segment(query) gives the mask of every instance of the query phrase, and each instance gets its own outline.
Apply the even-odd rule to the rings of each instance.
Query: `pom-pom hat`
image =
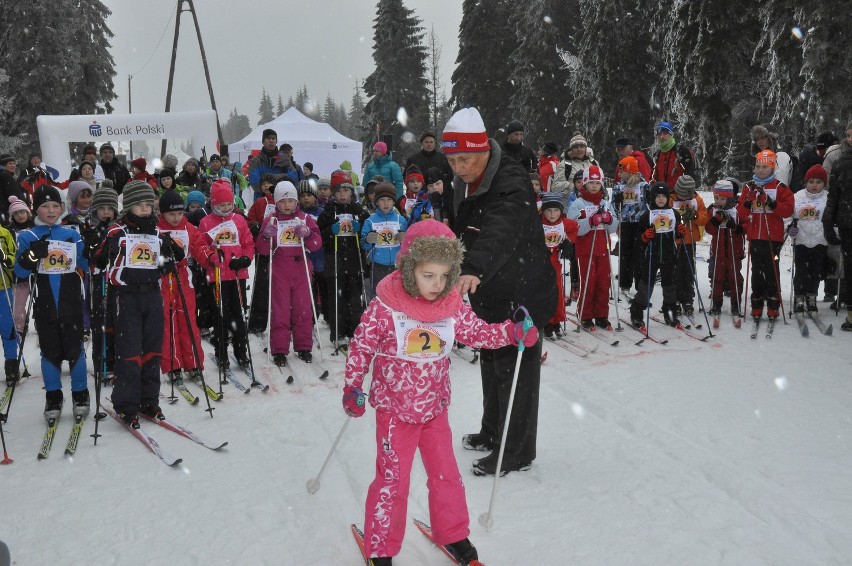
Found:
[[[474,153],[490,151],[490,144],[484,123],[478,110],[474,108],[463,108],[455,113],[446,124],[442,136],[442,149],[444,154],[459,153]]]
[[[414,275],[414,270],[419,262],[437,263],[451,266],[446,286],[438,298],[448,295],[454,288],[460,274],[464,248],[451,229],[442,223],[432,219],[427,219],[416,223],[406,231],[396,259],[397,266],[401,273],[404,288],[411,296],[416,297],[420,295]]]
[[[10,216],[20,211],[25,211],[30,214],[30,211],[26,203],[17,197],[15,196],[10,196],[8,200],[10,204],[9,207],[9,214]]]

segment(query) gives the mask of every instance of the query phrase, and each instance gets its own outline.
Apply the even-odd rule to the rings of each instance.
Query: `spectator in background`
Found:
[[[94,165],[94,179],[98,184],[106,178],[103,170],[99,162],[97,149],[94,144],[89,144],[84,147],[82,161],[88,161]]]
[[[15,178],[15,174],[17,166],[15,158],[8,154],[0,155],[0,221],[4,226],[9,222],[8,213],[10,204],[9,198],[13,196],[23,200],[27,199],[22,188]]]
[[[845,138],[838,143],[836,143],[827,149],[822,165],[825,168],[830,179],[832,174],[832,170],[835,163],[839,158],[843,150],[852,147],[852,120],[847,125],[845,131]]]
[[[398,199],[402,197],[404,193],[403,176],[400,166],[392,160],[389,154],[387,145],[384,142],[380,141],[374,144],[372,149],[373,157],[372,161],[368,163],[364,173],[364,180],[366,183],[378,175],[383,176],[386,181],[390,182],[396,187]]]
[[[406,162],[404,170],[408,171],[413,164],[424,174],[433,168],[439,169],[444,187],[448,186],[452,183],[453,174],[446,157],[442,152],[437,149],[436,136],[432,131],[426,131],[421,134],[420,138],[421,150],[410,157]]]
[[[210,191],[210,184],[200,172],[199,162],[196,158],[192,157],[184,162],[182,171],[178,175],[174,182],[178,185],[189,188],[189,190],[196,190],[208,196]]]
[[[597,161],[593,159],[585,137],[578,132],[575,132],[569,142],[569,146],[563,153],[563,159],[556,168],[553,176],[552,191],[563,193],[563,200],[567,199],[574,190],[574,179],[578,174],[592,165],[598,165]]]
[[[349,172],[352,178],[353,182],[356,186],[360,184],[359,181],[359,177],[353,169],[351,164],[348,160],[344,160],[340,165],[340,169]]]
[[[806,145],[799,153],[798,161],[793,170],[790,185],[791,190],[796,192],[804,188],[805,184],[804,174],[815,165],[822,165],[828,148],[839,141],[837,137],[830,131],[825,131],[818,135],[813,144]]]
[[[304,180],[305,176],[301,166],[298,165],[293,158],[293,146],[287,143],[283,143],[279,149],[279,155],[281,159],[284,174],[293,182],[294,186],[297,186],[301,180]]]
[[[124,186],[132,178],[127,168],[116,159],[114,147],[108,142],[100,146],[100,163],[105,179],[109,179],[113,184],[113,189],[121,196]]]
[[[310,180],[317,181],[319,180],[319,176],[314,173],[314,166],[311,162],[307,162],[302,165],[303,174],[304,174],[306,180]]]
[[[789,155],[784,151],[780,149],[778,141],[778,133],[769,125],[756,125],[751,130],[751,136],[752,142],[751,153],[756,154],[767,149],[776,153],[777,165],[775,171],[775,178],[789,187],[792,175],[792,161]]]
[[[552,182],[556,169],[560,162],[558,155],[558,147],[555,142],[549,141],[543,145],[539,151],[538,166],[538,170],[542,192],[548,192],[552,191]]]
[[[650,164],[648,156],[640,149],[635,149],[632,140],[626,137],[620,137],[615,142],[615,150],[618,156],[619,162],[627,156],[631,156],[636,159],[638,167],[638,172],[642,177],[642,179],[646,181],[650,179],[652,174],[652,168]],[[613,178],[617,181],[619,180],[618,171],[618,166],[616,172]]]
[[[520,121],[514,120],[506,126],[506,139],[501,148],[505,154],[520,162],[527,172],[536,172],[535,168],[537,161],[535,153],[528,147],[523,144],[524,136],[525,138],[524,126]]]
[[[264,198],[264,194],[261,190],[260,184],[262,176],[266,174],[282,175],[284,172],[284,163],[277,146],[277,133],[273,130],[268,128],[263,130],[262,137],[262,147],[260,152],[250,160],[248,168],[248,182],[254,190],[254,199],[250,202],[246,202],[246,206],[251,206],[258,198]]]
[[[682,144],[678,144],[674,136],[674,127],[670,122],[662,121],[657,126],[657,140],[659,145],[658,150],[654,157],[654,163],[651,178],[647,180],[653,184],[654,181],[664,183],[669,186],[670,191],[673,191],[678,179],[683,175],[690,175],[695,182],[696,186],[700,186],[700,179],[697,173],[695,159],[693,152]]]

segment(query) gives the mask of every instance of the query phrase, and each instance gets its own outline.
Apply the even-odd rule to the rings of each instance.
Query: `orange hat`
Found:
[[[777,157],[776,153],[770,150],[764,150],[755,155],[756,163],[770,166],[774,169],[777,165]]]
[[[622,158],[618,163],[620,169],[627,172],[631,174],[635,174],[639,172],[639,168],[637,159],[632,156],[627,156]]]

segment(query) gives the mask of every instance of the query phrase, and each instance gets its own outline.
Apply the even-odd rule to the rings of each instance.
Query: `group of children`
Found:
[[[682,175],[673,188],[663,183],[650,184],[640,175],[636,158],[627,155],[618,164],[619,179],[608,201],[602,189],[602,172],[594,164],[583,171],[567,209],[561,194],[536,192],[560,297],[556,312],[545,328],[546,338],[559,337],[567,303],[577,299],[577,323],[588,329],[610,328],[608,300],[615,288],[610,267],[610,234],[618,232],[618,285],[622,294],[631,298],[629,313],[631,324],[643,330],[649,298],[658,277],[662,287],[662,311],[666,324],[679,326],[681,316],[693,318],[696,293],[696,243],[702,239],[705,229],[711,236],[709,270],[711,285],[709,315],[720,316],[724,296],[729,294],[731,315],[740,317],[742,293],[748,292],[751,316],[756,320],[765,315],[770,319],[778,318],[782,303],[779,267],[780,250],[787,237],[792,240],[794,251],[794,313],[815,312],[817,291],[838,252],[828,245],[822,222],[827,194],[827,173],[819,164],[806,172],[806,189],[795,195],[773,175],[778,159],[770,149],[757,153],[753,178],[742,186],[731,177],[718,181],[713,187],[714,204],[706,208],[691,176]],[[577,290],[566,300],[561,259],[571,258],[572,283],[576,276]],[[742,261],[750,263],[751,277],[744,287]]]

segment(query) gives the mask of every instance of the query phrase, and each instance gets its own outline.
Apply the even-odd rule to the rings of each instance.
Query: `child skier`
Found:
[[[679,215],[682,222],[686,227],[686,231],[677,251],[678,260],[675,269],[675,284],[679,311],[691,319],[694,314],[695,280],[695,256],[696,248],[695,243],[701,240],[702,236],[701,231],[709,219],[703,198],[695,192],[696,183],[692,176],[684,174],[677,179],[671,199],[671,206]]]
[[[322,177],[317,184],[318,196],[318,205],[324,208],[333,202],[334,198],[330,183],[330,178]]]
[[[407,220],[396,208],[396,188],[390,183],[382,182],[377,184],[374,190],[378,209],[364,223],[362,230],[362,246],[367,252],[370,263],[370,298],[375,297],[376,288],[381,280],[394,271],[399,244],[408,226]]]
[[[267,257],[271,254],[269,283],[272,287],[270,311],[270,345],[274,363],[280,367],[286,365],[286,357],[290,349],[291,335],[296,357],[309,364],[312,360],[313,330],[313,315],[311,305],[311,277],[312,265],[304,253],[319,251],[322,245],[321,235],[314,219],[298,209],[296,188],[288,180],[279,182],[274,189],[275,211],[264,221],[256,250],[262,256]]]
[[[106,241],[109,228],[118,216],[118,195],[113,189],[101,187],[95,193],[82,235],[85,246],[85,255],[89,261],[91,284],[91,310],[94,331],[93,335],[92,360],[96,370],[103,373],[101,378],[105,384],[112,384],[114,379],[115,357],[115,337],[114,326],[116,303],[116,293],[109,293],[106,287],[106,273],[96,265],[95,257]],[[106,296],[107,304],[103,304]]]
[[[93,197],[93,192],[89,184],[84,181],[74,181],[69,184],[66,194],[68,213],[63,219],[63,224],[79,232],[80,228],[91,208]]]
[[[29,279],[15,276],[13,307],[13,315],[16,329],[19,335],[23,336],[28,331],[25,327],[26,309],[29,299],[30,292]],[[16,238],[20,232],[30,229],[35,225],[30,209],[26,203],[14,196],[9,196],[9,220],[8,228]]]
[[[399,206],[411,224],[426,218],[432,218],[432,207],[427,190],[425,190],[425,180],[419,168],[414,165],[408,168],[405,180],[406,192],[403,197],[399,199]]]
[[[316,222],[322,234],[325,258],[328,293],[331,300],[328,309],[330,329],[330,339],[337,349],[345,349],[348,338],[352,337],[364,308],[362,304],[363,286],[363,259],[359,245],[361,226],[368,216],[360,205],[352,202],[354,189],[349,172],[337,169],[331,176],[331,186],[334,192],[334,200],[326,206]]]
[[[807,312],[817,313],[817,295],[820,283],[824,279],[828,259],[827,250],[828,243],[825,237],[822,221],[828,194],[826,188],[828,177],[826,170],[818,164],[811,167],[805,174],[806,190],[802,190],[794,194],[794,211],[791,222],[787,229],[788,236],[792,239],[794,247],[794,312],[798,315]]]
[[[123,207],[120,219],[110,227],[106,243],[95,257],[99,267],[103,269],[110,264],[108,292],[116,294],[115,335],[115,378],[112,401],[116,412],[129,427],[138,428],[138,413],[142,412],[151,418],[164,419],[159,403],[160,375],[160,363],[163,341],[163,301],[160,291],[160,269],[170,273],[176,273],[175,262],[184,259],[184,250],[173,243],[168,235],[158,235],[157,218],[154,213],[155,193],[151,185],[141,180],[132,180],[125,185],[123,192]]]
[[[595,325],[607,329],[612,329],[609,321],[610,267],[608,241],[609,235],[615,231],[618,225],[614,210],[610,202],[603,199],[603,175],[601,169],[595,164],[584,170],[582,196],[572,203],[566,215],[570,219],[576,220],[579,224],[577,241],[575,246],[580,272],[580,300],[577,313],[580,324],[588,330],[594,330]]]
[[[259,334],[266,330],[268,322],[269,262],[269,254],[261,255],[255,245],[255,269],[248,326],[250,333]],[[276,184],[278,176],[270,173],[266,173],[261,176],[260,187],[262,196],[256,199],[249,210],[247,217],[249,228],[257,245],[260,234],[261,226],[268,217],[274,213],[275,209],[272,191]]]
[[[31,228],[35,225],[32,214],[27,204],[20,199],[14,196],[9,196],[9,214],[10,220],[8,226],[9,230],[16,234],[24,230]]]
[[[157,226],[160,234],[168,234],[171,240],[167,245],[178,247],[183,250],[184,258],[177,261],[175,270],[169,270],[161,276],[160,289],[163,302],[164,331],[163,352],[160,362],[161,371],[169,376],[171,380],[181,379],[181,371],[186,370],[189,377],[201,384],[201,373],[203,369],[203,352],[200,340],[200,333],[196,323],[196,295],[187,261],[193,257],[202,257],[206,251],[198,234],[197,228],[186,220],[184,212],[184,201],[176,191],[165,191],[159,200],[159,209],[160,213]],[[193,341],[195,346],[195,354],[193,350]]]
[[[89,413],[89,392],[87,388],[87,371],[83,339],[83,300],[81,271],[88,270],[88,261],[83,252],[83,241],[76,231],[59,225],[64,203],[58,190],[47,184],[34,189],[33,204],[38,221],[36,226],[19,234],[15,273],[20,278],[27,278],[32,272],[36,272],[35,295],[33,306],[33,316],[41,350],[41,367],[46,395],[45,418],[48,422],[59,418],[63,404],[60,376],[62,361],[68,361],[70,366],[73,414],[84,418]]]
[[[626,295],[639,280],[642,267],[640,257],[642,248],[640,222],[641,216],[648,210],[647,201],[647,193],[650,186],[639,172],[639,164],[635,157],[628,155],[619,161],[617,169],[619,181],[613,189],[612,201],[620,219],[618,248],[619,266],[619,288]]]
[[[4,352],[6,385],[11,387],[19,380],[19,364],[17,358],[18,351],[17,344],[17,333],[12,308],[12,304],[14,300],[14,264],[17,248],[15,235],[4,227],[0,227],[0,292],[5,293],[5,298],[0,300],[0,333]]]
[[[736,206],[738,196],[733,184],[727,180],[720,180],[713,186],[714,203],[708,210],[709,221],[705,228],[712,237],[710,247],[714,260],[711,276],[711,297],[712,305],[709,314],[714,317],[720,317],[723,302],[723,293],[726,282],[730,297],[731,315],[738,318],[740,312],[740,294],[743,290],[742,261],[744,254],[744,229],[738,218]]]
[[[576,241],[579,226],[577,222],[564,217],[563,212],[562,193],[551,192],[543,195],[541,206],[542,221],[546,244],[550,252],[550,260],[556,276],[556,287],[558,291],[558,299],[556,311],[544,329],[545,337],[549,339],[554,339],[561,336],[561,323],[566,320],[565,307],[564,279],[560,254],[566,241]]]
[[[327,286],[325,282],[325,260],[323,250],[321,249],[314,252],[309,252],[308,256],[313,267],[312,282],[311,281],[312,295],[319,316],[321,315],[327,322],[328,318],[327,313],[329,299]],[[299,208],[316,222],[324,209],[318,203],[316,183],[314,179],[305,179],[299,183]]]
[[[403,239],[397,259],[399,269],[383,280],[355,332],[345,370],[343,406],[349,416],[360,417],[365,413],[365,395],[361,389],[364,378],[373,362],[370,403],[375,408],[377,448],[376,474],[367,494],[365,525],[365,554],[374,566],[388,566],[402,547],[411,469],[415,451],[419,449],[428,476],[430,519],[435,544],[449,546],[462,565],[478,559],[477,552],[469,540],[469,519],[464,488],[453,451],[447,409],[450,403],[449,350],[456,339],[471,346],[494,349],[523,342],[529,347],[537,342],[538,334],[534,327],[524,334],[521,323],[506,322],[490,324],[478,319],[455,288],[464,249],[448,227],[434,220],[425,220],[412,226]]]
[[[784,219],[793,214],[795,201],[793,194],[787,186],[775,178],[776,156],[772,150],[764,150],[756,155],[753,179],[746,184],[738,204],[738,214],[747,228],[750,260],[752,264],[751,283],[752,287],[751,298],[752,316],[756,322],[761,318],[765,303],[768,317],[772,322],[778,317],[781,302],[778,259],[784,239]]]
[[[212,213],[204,217],[198,225],[203,244],[208,248],[203,263],[207,270],[207,281],[214,287],[218,300],[215,312],[216,322],[213,327],[213,340],[217,361],[225,368],[229,367],[227,349],[228,335],[231,335],[234,354],[240,367],[248,368],[250,363],[247,352],[248,339],[241,306],[245,304],[245,285],[255,248],[247,222],[243,216],[235,212],[234,197],[230,183],[221,179],[212,184],[210,194]]]
[[[630,311],[631,323],[637,329],[645,328],[644,312],[648,307],[649,298],[652,292],[657,273],[661,272],[661,282],[663,297],[663,311],[665,322],[673,327],[681,324],[677,318],[676,305],[677,300],[674,275],[676,262],[676,249],[679,244],[679,240],[687,230],[680,218],[669,205],[669,186],[659,181],[650,187],[649,210],[640,218],[643,246],[643,268],[637,286],[637,291],[631,303]]]

